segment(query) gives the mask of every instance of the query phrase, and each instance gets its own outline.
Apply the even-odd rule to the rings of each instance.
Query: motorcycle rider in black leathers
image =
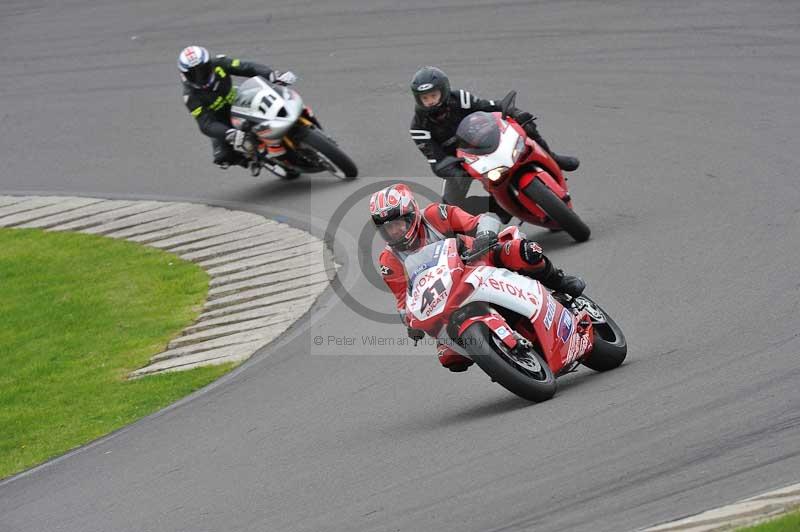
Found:
[[[227,57],[220,55],[212,59],[207,49],[195,45],[186,47],[179,55],[178,66],[183,84],[183,99],[192,116],[196,118],[199,128],[204,134],[212,139],[213,162],[223,168],[233,165],[248,166],[248,159],[244,154],[253,148],[248,134],[231,126],[230,113],[231,106],[236,96],[236,89],[232,84],[231,75],[252,77],[258,75],[269,81],[289,85],[296,81],[296,77],[292,72],[288,71],[282,73],[260,64]]]
[[[455,134],[462,119],[473,112],[480,111],[490,112],[501,111],[500,106],[493,101],[479,98],[464,90],[451,90],[448,76],[439,68],[427,66],[417,71],[411,82],[411,88],[416,104],[410,130],[411,137],[425,157],[436,175],[445,179],[442,195],[442,203],[459,206],[474,215],[489,211],[497,213],[505,224],[511,217],[491,197],[465,197],[473,180],[460,165],[455,164],[444,169],[437,169],[436,164],[448,155],[455,155],[456,144],[445,145]],[[580,162],[574,157],[559,155],[552,151],[538,132],[533,116],[529,113],[513,107],[509,113],[523,128],[529,136],[551,155],[563,171],[575,171]]]

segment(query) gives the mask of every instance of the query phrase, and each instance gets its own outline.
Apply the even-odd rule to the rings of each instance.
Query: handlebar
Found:
[[[461,260],[465,263],[468,263],[491,251],[502,245],[498,242],[496,242],[491,245],[485,248],[475,251],[474,250],[460,255]]]

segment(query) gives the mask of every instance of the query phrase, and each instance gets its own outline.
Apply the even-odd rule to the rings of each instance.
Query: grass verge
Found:
[[[146,364],[151,356],[164,349],[168,341],[198,316],[208,289],[208,275],[199,267],[162,251],[119,240],[82,234],[19,229],[0,229],[0,478],[16,473],[110,432],[159,409],[214,380],[231,368],[230,364],[127,381],[127,373]]]
[[[775,520],[750,527],[740,528],[735,532],[796,532],[800,531],[800,511],[795,511],[795,512],[787,514]]]

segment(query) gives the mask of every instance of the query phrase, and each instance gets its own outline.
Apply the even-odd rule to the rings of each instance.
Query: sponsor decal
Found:
[[[440,204],[438,208],[440,217],[442,220],[446,220],[448,216],[447,211],[447,205],[445,204]]]
[[[424,83],[426,84],[422,84],[417,87],[417,91],[420,92],[429,90],[433,88],[433,84],[431,83]]]
[[[506,255],[510,255],[511,251],[512,243],[511,241],[504,243],[504,252]]]
[[[535,305],[539,304],[538,300],[534,294],[515,285],[507,282],[490,277],[486,280],[486,284],[495,290],[507,293],[524,301],[527,301]]]
[[[546,313],[544,319],[544,324],[546,329],[549,330],[553,323],[555,315],[556,310],[556,306],[555,302],[550,294],[548,292],[547,299],[547,306]]]
[[[510,332],[506,327],[501,325],[502,326],[498,327],[495,331],[498,337],[502,340],[509,336]]]
[[[569,339],[572,334],[573,330],[573,318],[571,313],[565,308],[563,308],[561,313],[557,330],[557,336],[562,342],[566,343]]]
[[[576,334],[571,337],[568,351],[564,363],[567,364],[574,362],[581,354],[583,354],[588,346],[588,339],[587,335]]]
[[[381,265],[380,270],[381,275],[385,276],[390,275],[393,273],[393,272],[390,267],[389,267],[385,265]]]

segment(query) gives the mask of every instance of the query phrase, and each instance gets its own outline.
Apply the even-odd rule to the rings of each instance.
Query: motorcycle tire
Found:
[[[523,191],[525,195],[542,208],[547,215],[564,229],[572,238],[578,242],[582,242],[589,239],[591,232],[589,228],[571,208],[563,201],[559,198],[543,183],[535,178]]]
[[[328,138],[318,130],[314,129],[307,129],[305,134],[302,139],[302,143],[320,154],[341,171],[342,175],[333,174],[338,178],[344,181],[349,181],[353,180],[357,177],[358,171],[354,162]]]
[[[617,368],[624,362],[627,354],[627,346],[625,337],[621,329],[608,314],[601,307],[585,296],[580,296],[591,302],[596,309],[603,313],[606,322],[593,324],[593,348],[588,357],[582,361],[583,365],[595,371],[602,372]]]
[[[534,371],[515,362],[516,358],[504,344],[482,323],[475,323],[467,328],[461,336],[464,341],[464,345],[474,361],[491,379],[519,397],[534,402],[541,402],[552,398],[557,389],[557,384],[552,371],[540,355],[533,348],[527,353],[537,364],[540,371]]]

